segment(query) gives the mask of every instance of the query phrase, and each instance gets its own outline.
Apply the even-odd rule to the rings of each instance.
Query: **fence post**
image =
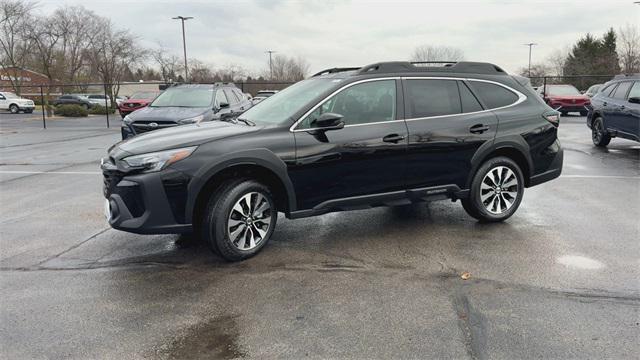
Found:
[[[109,108],[107,105],[108,98],[107,97],[107,85],[105,82],[104,86],[105,104],[106,121],[107,127],[108,128],[110,127],[109,120]]]
[[[545,75],[543,78],[543,91],[542,96],[543,94],[543,100],[546,95],[546,90],[547,78]]]
[[[43,88],[41,85],[40,88],[41,102],[42,112],[43,128],[46,129],[46,124],[45,109],[45,105],[43,92]]]

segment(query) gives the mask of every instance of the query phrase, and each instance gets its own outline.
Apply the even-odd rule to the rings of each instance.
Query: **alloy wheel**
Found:
[[[480,199],[486,210],[493,214],[501,214],[507,211],[513,206],[517,199],[519,192],[519,183],[516,174],[509,168],[505,166],[496,166],[486,173],[481,183],[480,192]]]
[[[597,144],[601,142],[603,135],[603,129],[602,122],[600,121],[596,121],[593,125],[592,136],[593,142]]]
[[[254,248],[264,241],[271,225],[272,210],[270,201],[265,196],[258,192],[251,192],[242,196],[233,206],[227,222],[227,229],[229,238],[232,244],[237,248],[241,250],[250,250]]]

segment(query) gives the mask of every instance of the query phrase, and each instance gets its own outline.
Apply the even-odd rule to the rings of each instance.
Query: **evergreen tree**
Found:
[[[563,71],[564,75],[614,75],[620,73],[619,61],[616,49],[616,35],[614,29],[609,29],[600,40],[588,33],[577,41],[568,55]],[[567,78],[565,82],[572,84],[580,89],[585,89],[594,84],[603,82],[606,78],[588,78]]]

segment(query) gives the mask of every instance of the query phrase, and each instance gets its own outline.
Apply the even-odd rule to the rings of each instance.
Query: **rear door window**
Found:
[[[632,82],[621,82],[616,89],[612,97],[616,99],[626,100],[626,95],[632,84]]]
[[[636,98],[640,97],[640,81],[636,81],[631,89],[627,98],[627,99],[629,98],[636,97]]]
[[[216,97],[215,99],[216,103],[218,106],[223,103],[229,104],[230,103],[225,94],[222,90],[217,90],[216,93]]]
[[[407,93],[407,99],[409,114],[409,118],[418,118],[458,114],[461,112],[461,105],[457,81],[453,80],[417,79],[408,79],[405,81]]]
[[[483,109],[481,105],[477,99],[470,90],[464,82],[458,82],[460,93],[462,109],[463,114],[464,113],[482,111]]]
[[[235,94],[234,92],[229,89],[224,89],[226,96],[229,100],[231,105],[232,104],[236,104],[240,101],[239,100]]]
[[[470,82],[471,86],[480,99],[489,109],[493,109],[511,105],[518,101],[518,95],[502,86],[496,84],[480,81],[472,80]]]

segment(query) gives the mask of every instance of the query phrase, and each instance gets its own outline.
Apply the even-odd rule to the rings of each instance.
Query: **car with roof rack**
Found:
[[[159,95],[148,105],[124,117],[121,130],[123,140],[133,136],[155,130],[188,124],[196,124],[209,121],[231,119],[252,107],[251,103],[233,83],[217,83],[215,84],[186,84],[169,87]]]
[[[602,85],[602,89],[592,97],[591,106],[586,122],[592,133],[592,140],[595,146],[606,147],[610,142],[612,138],[617,137],[640,142],[640,74],[617,75],[610,81]]]
[[[105,215],[113,228],[136,233],[191,233],[205,241],[213,251],[230,261],[246,259],[260,251],[273,235],[278,213],[294,219],[341,211],[400,205],[443,199],[460,200],[468,215],[485,222],[503,221],[513,215],[523,199],[524,189],[553,179],[561,175],[563,151],[558,140],[559,114],[544,103],[531,87],[527,78],[509,75],[497,65],[474,62],[449,62],[438,65],[403,62],[382,62],[358,68],[335,68],[322,71],[281,91],[229,122],[217,121],[187,125],[144,134],[112,146],[100,165],[104,176]]]

